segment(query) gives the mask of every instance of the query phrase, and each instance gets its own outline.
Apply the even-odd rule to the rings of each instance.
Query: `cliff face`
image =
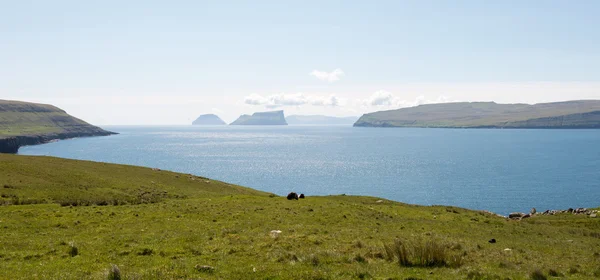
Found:
[[[220,118],[216,115],[212,114],[206,114],[198,117],[192,124],[193,125],[225,125],[226,123]]]
[[[230,125],[287,125],[287,123],[283,111],[273,111],[271,112],[259,112],[255,113],[251,116],[247,115],[242,115],[235,121]]]
[[[13,101],[0,100],[0,153],[17,153],[20,146],[41,144],[54,140],[73,138],[78,137],[101,136],[116,134],[92,125],[69,115],[64,111],[56,107],[50,105]]]
[[[377,112],[363,115],[354,125],[365,127],[428,127],[451,128],[600,128],[600,100],[580,100],[573,101],[537,104],[533,105],[523,104],[497,104],[493,102],[466,102],[423,105],[395,110]]]

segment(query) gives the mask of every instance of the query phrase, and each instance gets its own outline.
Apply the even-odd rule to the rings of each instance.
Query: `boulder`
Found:
[[[537,212],[536,208],[532,208],[530,212],[531,215],[533,215],[537,213]]]
[[[305,197],[305,195],[304,194],[300,194],[299,198],[302,199],[306,198]]]
[[[509,216],[510,219],[517,219],[521,218],[525,215],[524,213],[514,212],[512,213],[510,213]]]
[[[490,239],[488,242],[492,244],[495,244],[496,243],[496,239]]]

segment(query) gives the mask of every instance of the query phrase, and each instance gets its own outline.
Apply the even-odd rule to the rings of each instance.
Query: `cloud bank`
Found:
[[[315,70],[308,74],[315,77],[320,80],[324,81],[333,82],[339,81],[344,74],[344,72],[340,69],[338,68],[330,72]]]
[[[398,97],[387,91],[381,90],[372,94],[369,98],[365,99],[361,102],[363,106],[372,107],[386,107],[397,108],[412,107],[424,104],[443,103],[454,102],[458,102],[455,100],[451,100],[447,97],[442,95],[435,99],[427,99],[422,95],[417,96],[414,100],[405,100]]]
[[[340,100],[335,95],[325,96],[317,96],[315,95],[307,96],[301,93],[294,94],[277,94],[268,96],[264,96],[257,94],[252,94],[244,98],[244,103],[249,105],[262,106],[269,108],[275,108],[289,106],[300,106],[304,105],[336,107],[340,105]]]

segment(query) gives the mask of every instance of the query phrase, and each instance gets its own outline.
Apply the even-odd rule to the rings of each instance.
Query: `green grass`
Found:
[[[549,271],[566,279],[593,279],[600,266],[600,221],[583,215],[538,216],[521,221],[510,221],[488,213],[444,206],[429,207],[410,205],[371,197],[341,196],[308,197],[304,200],[290,201],[261,192],[200,177],[145,168],[42,157],[0,155],[0,194],[10,194],[37,204],[0,206],[0,279],[115,279],[115,274],[121,279],[405,279],[525,279],[542,274],[550,279]],[[400,265],[398,259],[390,260],[386,255],[386,248],[397,240],[407,244],[410,265]],[[141,185],[151,192],[168,193],[149,202],[129,198],[138,196]],[[90,206],[60,206],[60,201],[74,197],[92,202]],[[92,203],[122,197],[128,198],[118,205],[99,206]],[[461,256],[459,263],[445,264],[455,256]],[[282,230],[277,238],[270,235],[271,230]],[[433,258],[444,262],[428,263],[426,258]],[[493,237],[498,243],[487,243]]]
[[[88,132],[98,133],[104,131],[99,128],[93,126],[79,119],[72,117],[62,110],[56,107],[49,105],[15,101],[0,100],[0,138],[14,136],[23,136],[42,135],[73,132],[77,133]]]

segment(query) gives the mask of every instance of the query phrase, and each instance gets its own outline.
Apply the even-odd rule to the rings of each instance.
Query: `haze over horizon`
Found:
[[[456,1],[386,1],[352,3],[340,1],[262,1],[258,3],[235,1],[130,1],[124,2],[111,0],[96,2],[60,1],[3,1],[0,17],[0,98],[53,104],[75,116],[97,125],[134,124],[189,124],[201,114],[216,114],[229,123],[241,115],[258,111],[285,110],[286,114],[345,116],[359,116],[365,113],[429,103],[456,101],[494,101],[500,103],[535,103],[582,99],[600,99],[600,37],[598,13],[600,2],[594,1]]]

